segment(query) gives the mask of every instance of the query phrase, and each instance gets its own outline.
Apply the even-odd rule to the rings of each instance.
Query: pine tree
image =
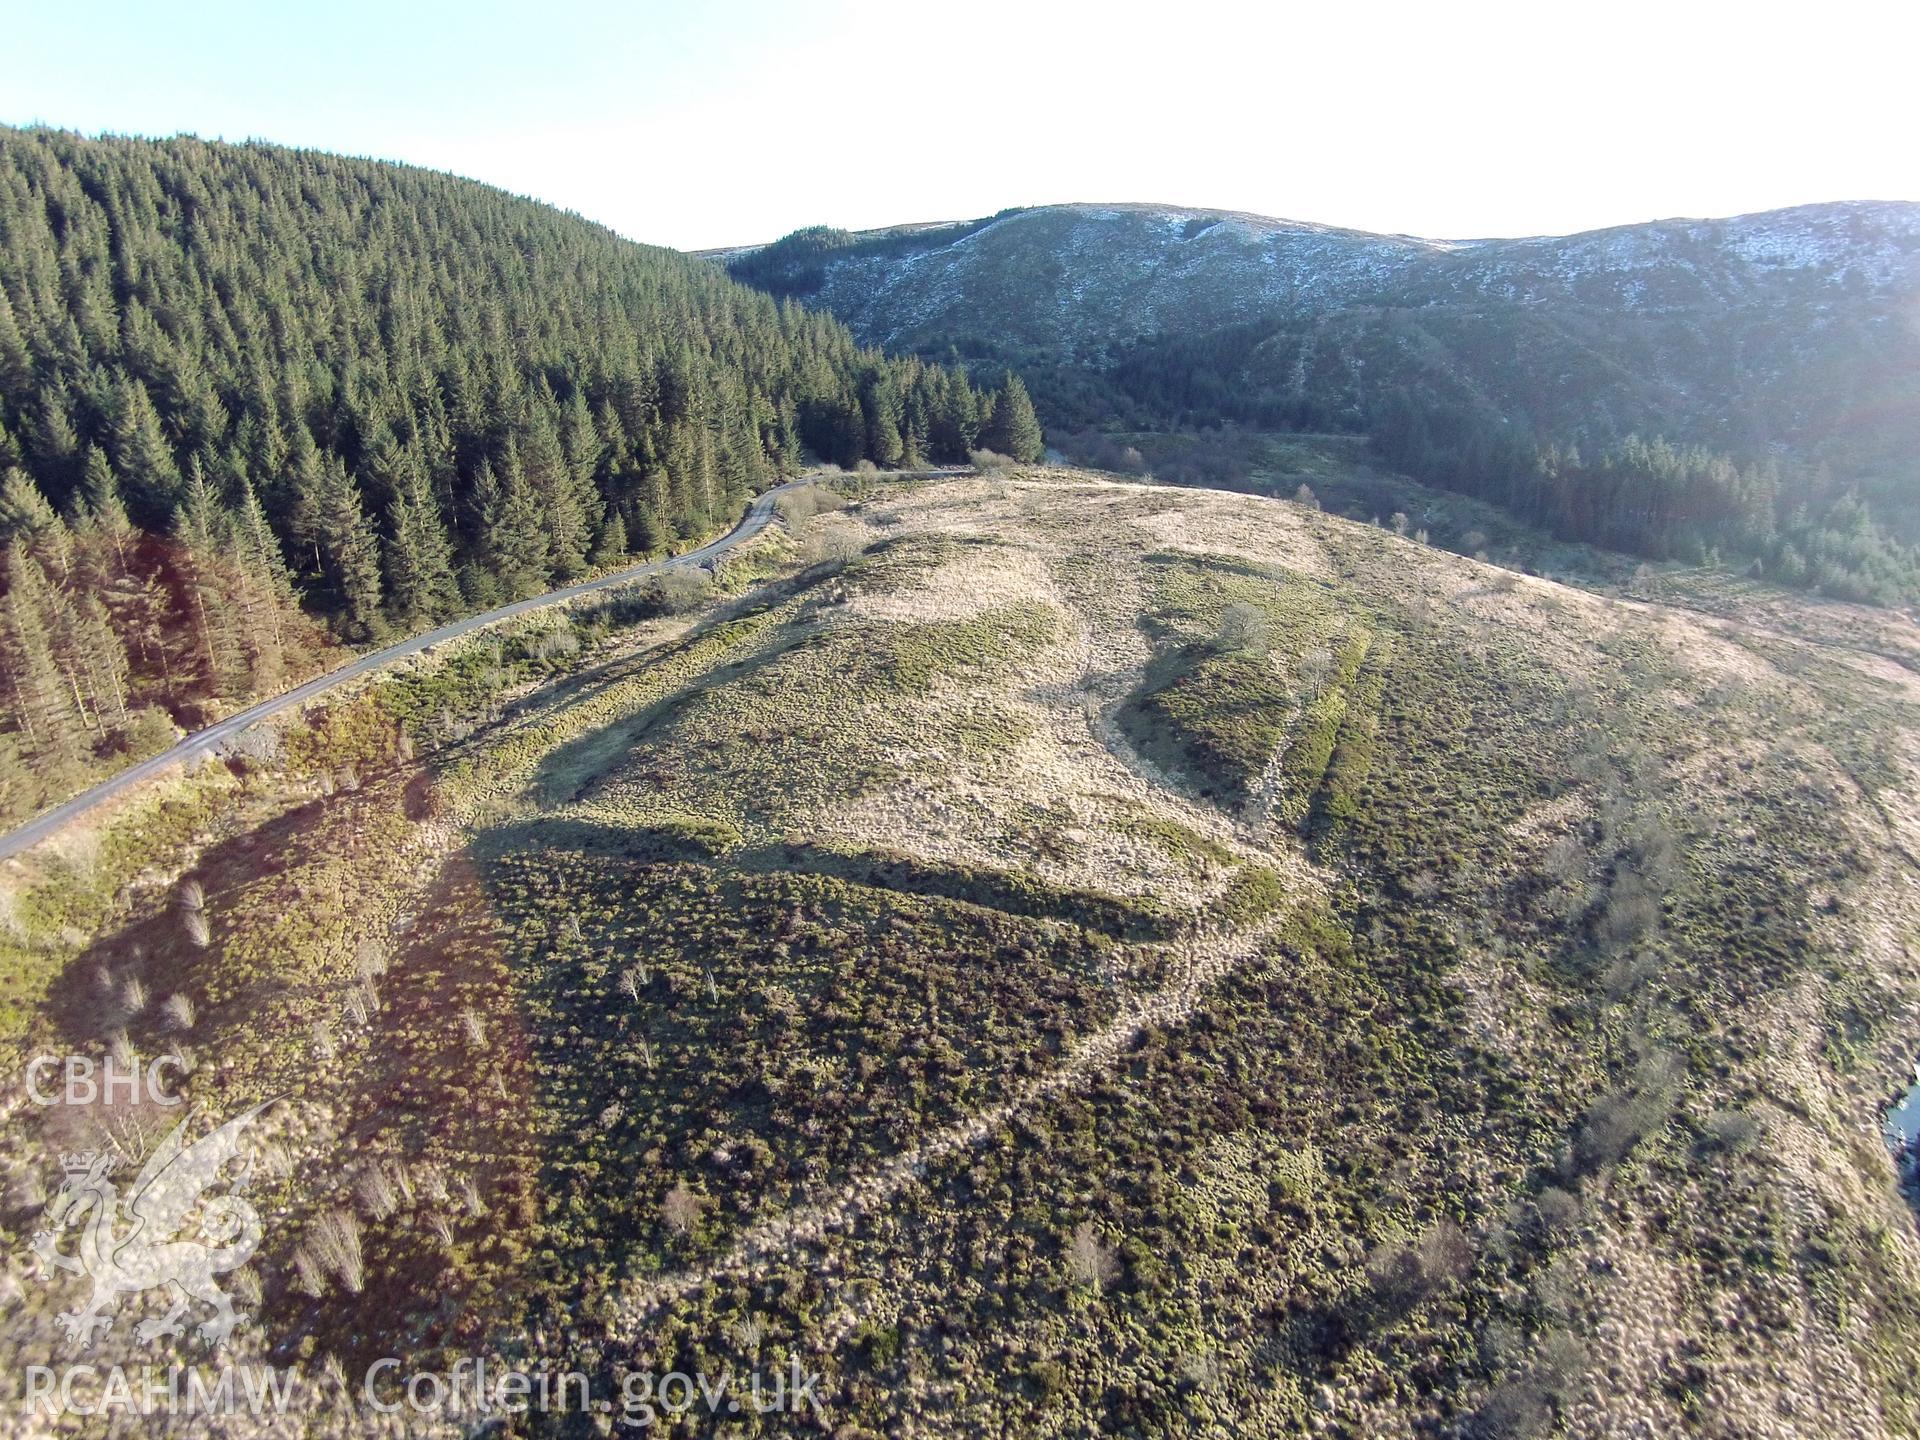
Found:
[[[204,679],[211,694],[231,700],[250,693],[250,677],[244,640],[245,617],[232,592],[228,559],[230,523],[197,457],[191,459],[175,526],[179,549],[178,563],[189,590],[195,639]]]
[[[562,445],[555,416],[556,407],[549,396],[542,394],[535,402],[523,445],[517,448],[517,467],[523,475],[535,503],[539,523],[546,530],[546,557],[543,569],[562,581],[582,574],[591,538],[590,522],[581,505],[581,485]]]
[[[386,572],[390,614],[398,628],[409,630],[429,627],[453,614],[459,599],[453,578],[452,553],[445,525],[423,468],[416,462],[408,466],[402,476],[402,488],[394,500],[389,517]]]
[[[885,375],[871,376],[864,388],[861,403],[866,425],[864,455],[880,466],[890,468],[898,466],[905,450],[901,426],[901,404],[899,395]]]
[[[0,131],[0,231],[10,263],[0,293],[0,527],[24,534],[44,592],[36,610],[72,721],[112,731],[156,704],[190,725],[213,692],[236,701],[306,667],[312,631],[296,622],[301,602],[357,643],[384,634],[386,582],[394,625],[424,625],[466,606],[547,588],[554,578],[707,534],[733,517],[743,496],[802,464],[803,448],[846,462],[923,442],[938,451],[929,396],[970,393],[938,367],[861,351],[837,323],[737,286],[715,267],[627,243],[546,208],[442,176],[261,146],[181,145]],[[37,770],[21,777],[8,794],[52,798]],[[21,730],[0,753],[40,754]],[[13,468],[30,488],[4,493]]]
[[[11,691],[11,710],[14,722],[37,755],[64,770],[80,755],[84,740],[84,725],[76,713],[53,652],[50,588],[24,537],[15,536],[7,550],[7,591],[4,601],[5,674]]]
[[[964,371],[955,370],[939,393],[941,403],[933,443],[940,458],[951,461],[963,461],[979,443],[981,420],[979,401]]]
[[[616,508],[609,507],[606,517],[598,531],[590,560],[594,569],[605,569],[619,565],[628,556],[628,537],[624,520]]]
[[[32,362],[14,310],[4,287],[0,287],[0,398],[17,408],[23,408],[32,388]]]
[[[119,390],[111,444],[111,458],[143,518],[150,519],[161,513],[170,513],[177,507],[182,486],[181,473],[175,455],[164,437],[159,416],[145,387],[138,380],[127,380]]]
[[[0,481],[0,537],[24,536],[35,542],[56,529],[60,523],[58,515],[26,471],[9,469]]]
[[[78,484],[82,457],[80,442],[69,413],[70,401],[64,386],[52,385],[42,389],[30,432],[34,471],[42,486],[53,496],[62,499]]]
[[[342,635],[350,641],[365,642],[382,634],[379,544],[364,510],[358,486],[337,458],[320,461],[321,472],[314,514],[315,543],[338,608]]]
[[[484,519],[481,549],[487,565],[500,584],[502,592],[510,599],[528,598],[548,588],[549,562],[546,537],[542,528],[538,502],[515,454],[510,453],[501,471],[493,501]]]
[[[247,641],[253,694],[276,694],[285,684],[287,660],[287,621],[296,604],[285,560],[252,485],[242,480],[241,505],[231,528],[235,568],[244,588],[245,635]]]
[[[1041,428],[1025,387],[1018,376],[1008,371],[994,400],[991,417],[981,436],[981,444],[986,448],[1024,463],[1034,463],[1044,456],[1044,443]]]

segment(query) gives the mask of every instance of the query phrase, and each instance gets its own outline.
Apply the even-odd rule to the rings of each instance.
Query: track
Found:
[[[772,488],[756,498],[735,530],[679,557],[641,564],[461,619],[366,655],[187,736],[167,750],[137,764],[48,811],[0,839],[0,860],[13,857],[48,839],[69,822],[166,771],[213,752],[256,723],[308,703],[342,685],[499,622],[555,604],[678,568],[701,566],[760,534],[771,521],[777,496],[805,482],[805,477]]]

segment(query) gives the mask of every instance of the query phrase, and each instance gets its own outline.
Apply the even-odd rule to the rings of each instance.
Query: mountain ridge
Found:
[[[807,230],[726,261],[735,278],[830,311],[865,343],[1022,375],[1058,447],[1078,434],[1246,429],[1364,434],[1386,462],[1418,479],[1491,500],[1565,538],[1621,545],[1657,559],[1676,552],[1652,501],[1600,490],[1601,517],[1567,474],[1594,456],[1649,441],[1747,472],[1731,527],[1712,497],[1680,497],[1695,522],[1678,551],[1704,561],[1716,551],[1882,603],[1910,592],[1911,559],[1886,548],[1920,541],[1920,209],[1914,202],[1853,200],[1717,219],[1660,221],[1555,237],[1438,242],[1192,208],[1079,204],[1012,211],[963,225],[867,235]],[[1097,442],[1063,447],[1085,458]]]
[[[890,323],[853,307],[867,275],[834,273],[896,256],[871,254],[877,246],[904,249],[898,260],[909,271],[937,249],[973,252],[1005,239],[1011,230],[1049,223],[1134,222],[1177,230],[1179,247],[1233,239],[1245,246],[1318,243],[1363,246],[1376,257],[1369,266],[1349,266],[1349,272],[1378,283],[1402,276],[1381,274],[1384,262],[1399,272],[1425,263],[1435,282],[1489,280],[1498,272],[1488,261],[1513,262],[1555,250],[1585,257],[1591,271],[1630,271],[1666,258],[1685,264],[1685,257],[1658,253],[1718,241],[1758,271],[1809,269],[1822,262],[1831,281],[1841,283],[1872,259],[1880,262],[1868,282],[1883,289],[1903,282],[1920,286],[1920,202],[1866,200],[1825,202],[1719,218],[1676,217],[1557,235],[1452,239],[1380,232],[1220,209],[1139,202],[1075,202],[1017,209],[970,221],[922,222],[855,232],[834,232],[835,248],[808,256],[823,262],[824,284],[799,293],[817,294],[869,343],[915,343],[914,311]],[[1405,301],[1414,297],[1402,292],[1325,294],[1330,287],[1296,284],[1289,298]],[[774,242],[693,252],[736,267],[783,244]],[[1882,233],[1848,247],[1833,231],[1840,225],[1876,224]],[[1514,294],[1507,297],[1535,303],[1553,296]],[[1897,241],[1902,253],[1890,256],[1881,238]],[[1270,286],[1254,300],[1282,298]],[[1263,264],[1278,268],[1280,256],[1272,250]],[[1646,297],[1629,292],[1617,297],[1639,304]],[[1596,304],[1604,297],[1586,293],[1575,298]],[[1323,261],[1330,257],[1307,254],[1299,261]],[[816,227],[785,238],[824,233]],[[894,292],[912,288],[895,279]]]
[[[1011,206],[983,219],[992,223],[1037,211],[1120,212],[1238,220],[1269,227],[1345,234],[1363,238],[1407,241],[1442,249],[1574,239],[1663,226],[1722,225],[1826,210],[1920,210],[1920,201],[1858,198],[1811,202],[1719,216],[1675,214],[1563,232],[1446,237],[1407,231],[1378,230],[1221,207],[1158,201],[1063,201],[1034,206]],[[861,241],[981,225],[983,220],[954,217],[850,230],[843,232]],[[698,258],[725,258],[763,251],[785,236],[767,241],[694,248],[684,252]],[[809,226],[787,234],[797,233],[830,226]]]

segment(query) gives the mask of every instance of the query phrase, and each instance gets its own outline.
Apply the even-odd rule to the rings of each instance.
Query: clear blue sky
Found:
[[[0,121],[124,133],[251,137],[445,168],[569,207],[635,238],[687,248],[768,239],[804,224],[870,225],[986,214],[1009,205],[1072,200],[1157,200],[1445,237],[1558,232],[1675,214],[1723,214],[1831,198],[1920,199],[1913,100],[1920,57],[1920,5],[1839,0],[1809,9],[1688,3],[1272,5],[1193,0],[1136,7],[1036,0],[666,3],[569,0],[540,4],[42,3],[10,7]]]

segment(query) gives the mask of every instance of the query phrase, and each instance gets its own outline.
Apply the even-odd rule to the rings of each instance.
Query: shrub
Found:
[[[648,582],[643,593],[650,608],[655,614],[676,615],[688,613],[705,605],[712,597],[711,579],[707,572],[696,567],[678,566],[654,577]]]
[[[1076,1229],[1068,1245],[1066,1255],[1069,1272],[1075,1282],[1090,1288],[1097,1297],[1106,1287],[1118,1279],[1121,1272],[1118,1257],[1099,1237],[1091,1221],[1083,1221]]]
[[[1641,1141],[1664,1125],[1677,1101],[1684,1074],[1684,1061],[1670,1052],[1658,1052],[1640,1064],[1630,1085],[1602,1096],[1590,1107],[1574,1140],[1574,1161],[1579,1170],[1591,1172],[1616,1164],[1627,1156]]]
[[[1735,1154],[1743,1153],[1751,1148],[1759,1139],[1763,1128],[1760,1121],[1749,1112],[1732,1109],[1720,1109],[1708,1116],[1704,1126],[1710,1144],[1719,1149]]]
[[[1431,1226],[1412,1242],[1390,1242],[1375,1249],[1367,1267],[1376,1298],[1390,1308],[1412,1307],[1459,1283],[1473,1270],[1474,1253],[1465,1236],[1452,1221],[1443,1219]]]
[[[1470,1434],[1483,1440],[1541,1440],[1553,1427],[1553,1413],[1537,1387],[1522,1381],[1510,1381],[1497,1386],[1474,1416]]]
[[[337,1208],[320,1215],[308,1229],[307,1246],[313,1258],[322,1268],[333,1273],[350,1293],[357,1294],[363,1289],[365,1276],[359,1221],[351,1211]]]
[[[775,501],[775,511],[789,527],[796,527],[822,513],[843,509],[847,503],[846,498],[827,486],[810,483],[782,493]]]
[[[1578,1197],[1565,1189],[1549,1186],[1540,1193],[1535,1202],[1535,1208],[1542,1232],[1551,1243],[1558,1243],[1572,1233],[1581,1220],[1582,1206]]]
[[[859,526],[844,517],[829,514],[809,523],[800,544],[800,558],[807,567],[841,568],[858,558],[864,548],[864,536]]]

